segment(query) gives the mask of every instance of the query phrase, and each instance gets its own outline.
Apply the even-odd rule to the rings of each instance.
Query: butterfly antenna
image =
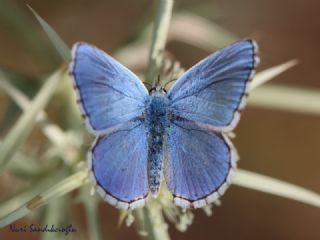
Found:
[[[168,81],[164,84],[164,88],[170,83],[176,81],[178,79],[173,79]]]
[[[151,84],[147,82],[143,82],[144,85],[146,85],[151,88],[153,86]]]
[[[160,84],[160,74],[158,74],[156,80],[155,78],[154,83],[152,87],[154,87]],[[149,83],[149,85],[150,85],[150,84]]]
[[[156,85],[160,85],[160,74],[158,74]]]

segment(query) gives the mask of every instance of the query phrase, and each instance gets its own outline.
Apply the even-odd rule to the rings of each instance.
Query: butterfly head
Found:
[[[153,87],[149,90],[149,94],[152,95],[166,95],[167,93],[166,89],[161,85],[160,80],[160,75],[158,75],[158,77]]]

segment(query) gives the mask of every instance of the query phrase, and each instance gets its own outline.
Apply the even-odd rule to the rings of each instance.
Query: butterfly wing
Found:
[[[236,151],[231,143],[223,132],[231,131],[239,121],[239,112],[244,106],[248,89],[248,85],[258,61],[256,56],[257,48],[253,41],[248,40],[235,43],[211,55],[187,71],[173,86],[168,93],[168,97],[171,101],[170,108],[170,126],[167,130],[165,149],[164,174],[168,189],[173,193],[175,203],[183,208],[191,207],[198,208],[215,201],[229,186],[238,159]]]
[[[175,204],[183,208],[199,208],[213,202],[224,193],[230,183],[233,172],[236,167],[237,153],[229,140],[221,133],[216,133],[212,131],[206,131],[200,128],[195,124],[189,121],[177,121],[173,121],[167,132],[164,156],[164,175],[167,186],[174,196],[174,200]]]
[[[177,116],[195,122],[200,126],[221,132],[226,132],[230,131],[235,127],[239,120],[239,113],[244,106],[248,90],[249,81],[252,77],[256,66],[258,62],[257,54],[257,47],[254,41],[248,40],[235,43],[220,50],[201,61],[185,73],[181,78],[177,80],[168,93],[168,97],[172,102],[172,113]]]
[[[93,181],[98,192],[107,202],[117,207],[126,209],[139,207],[144,205],[145,199],[148,193],[147,174],[147,148],[146,131],[144,123],[143,116],[145,109],[145,102],[148,97],[148,93],[146,89],[139,79],[129,70],[113,59],[102,51],[86,43],[79,43],[74,45],[73,50],[73,60],[70,66],[70,72],[73,77],[79,104],[89,129],[92,133],[98,136],[88,155],[88,166],[90,178]]]
[[[86,121],[89,131],[97,135],[101,135],[106,133],[115,127],[117,127],[126,122],[142,115],[145,108],[145,100],[148,96],[148,92],[137,76],[128,69],[102,51],[86,43],[76,43],[72,49],[73,60],[70,66],[70,72],[74,80],[74,86],[77,92],[78,101],[84,117]]]
[[[88,157],[88,165],[90,178],[93,181],[98,192],[107,202],[119,208],[130,209],[141,207],[145,204],[145,199],[148,194],[147,165],[147,141],[145,125],[141,121],[137,120],[123,125],[121,129],[116,132],[111,133],[105,136],[98,137],[93,145]]]

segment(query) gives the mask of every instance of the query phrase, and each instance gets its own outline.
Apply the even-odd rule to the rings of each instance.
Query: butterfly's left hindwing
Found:
[[[237,42],[224,48],[211,55],[194,66],[185,73],[179,78],[168,92],[168,96],[171,101],[171,106],[173,114],[182,118],[195,122],[205,128],[221,132],[228,132],[234,129],[239,120],[239,113],[244,106],[248,89],[249,83],[254,73],[254,70],[258,62],[257,54],[257,45],[251,40]]]
[[[88,167],[90,172],[90,176],[96,186],[97,190],[104,200],[119,208],[130,209],[143,206],[149,191],[148,187],[147,164],[147,155],[148,149],[145,125],[138,121],[135,122],[127,123],[121,129],[106,136],[98,137],[93,145],[88,157]]]

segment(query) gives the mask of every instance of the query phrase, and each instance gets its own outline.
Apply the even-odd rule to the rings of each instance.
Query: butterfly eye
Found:
[[[149,90],[149,94],[151,94],[155,92],[156,90],[156,88],[154,87]]]
[[[158,88],[157,86],[155,87],[154,87],[149,90],[149,94],[152,94],[156,92],[159,92],[163,94],[167,94],[167,90],[166,89],[161,87],[162,88]]]

